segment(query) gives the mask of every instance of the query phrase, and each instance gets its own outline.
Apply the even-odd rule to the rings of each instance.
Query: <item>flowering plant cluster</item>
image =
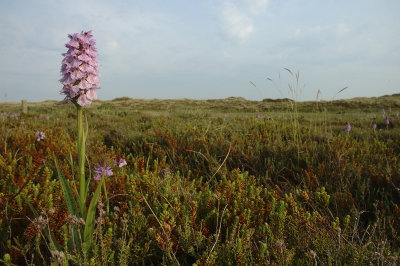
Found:
[[[94,168],[95,173],[97,174],[94,178],[94,180],[99,181],[101,180],[102,176],[113,176],[112,168],[110,166],[106,166],[102,164],[98,164],[98,166]],[[123,158],[116,158],[114,161],[114,166],[119,166],[117,167],[121,168],[127,165],[127,163],[125,159]]]
[[[112,176],[113,174],[111,167],[109,166],[106,167],[102,165],[98,165],[94,170],[97,174],[94,178],[94,180],[99,181],[103,175],[108,176]]]
[[[66,95],[64,101],[82,106],[89,106],[92,100],[96,99],[97,97],[95,90],[100,89],[100,83],[98,79],[100,75],[97,69],[99,65],[96,59],[98,54],[95,47],[96,41],[92,37],[91,31],[78,33],[69,34],[70,41],[65,45],[69,50],[61,55],[65,56],[62,62],[61,73],[64,77],[59,81],[64,85],[60,93],[61,94]]]

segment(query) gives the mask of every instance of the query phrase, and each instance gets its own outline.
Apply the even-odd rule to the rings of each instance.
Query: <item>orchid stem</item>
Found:
[[[78,174],[80,190],[79,199],[79,205],[81,216],[85,221],[86,219],[86,190],[85,167],[85,142],[83,128],[83,107],[78,105],[77,106],[77,115],[78,137],[77,141],[78,157]]]

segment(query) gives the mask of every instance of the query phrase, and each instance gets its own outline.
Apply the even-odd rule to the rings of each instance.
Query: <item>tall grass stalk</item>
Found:
[[[298,71],[294,77],[291,70],[287,68],[283,68],[288,72],[289,72],[292,78],[292,84],[288,83],[289,92],[293,98],[290,100],[288,100],[289,107],[288,109],[290,114],[290,118],[292,133],[293,140],[295,144],[297,152],[297,167],[300,163],[300,145],[302,141],[299,125],[299,112],[298,108],[299,94],[299,79],[300,75]],[[278,88],[274,81],[270,78],[267,78],[267,80],[271,81],[280,93],[283,98],[283,95],[280,88]],[[280,72],[279,74],[279,79],[281,84]],[[304,84],[303,88],[306,86]],[[300,92],[301,95],[302,88]]]

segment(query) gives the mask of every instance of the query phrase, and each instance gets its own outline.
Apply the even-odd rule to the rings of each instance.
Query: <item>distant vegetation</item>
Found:
[[[94,101],[91,107],[85,109],[88,125],[86,176],[93,178],[89,188],[92,192],[96,187],[94,168],[98,165],[111,166],[114,175],[106,179],[108,202],[103,194],[98,208],[95,231],[95,246],[87,258],[78,258],[66,253],[56,253],[46,237],[45,229],[50,231],[59,244],[66,245],[71,226],[77,226],[69,216],[55,168],[55,159],[73,187],[77,175],[76,126],[76,110],[74,106],[60,105],[55,101],[28,103],[28,114],[21,113],[20,103],[0,103],[0,260],[7,265],[73,263],[84,265],[393,265],[399,264],[400,236],[400,94],[373,98],[357,98],[346,100],[294,102],[290,99],[251,101],[238,97],[210,100],[148,100],[123,97],[108,101]],[[42,219],[35,217],[23,198],[28,198]],[[125,158],[127,165],[119,168],[114,162],[117,158]],[[346,133],[345,124],[352,126]]]

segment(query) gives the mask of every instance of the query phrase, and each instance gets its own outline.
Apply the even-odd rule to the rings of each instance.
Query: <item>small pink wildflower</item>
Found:
[[[127,163],[125,159],[121,158],[118,159],[118,158],[114,160],[114,165],[120,167],[120,168],[126,165],[127,165]]]
[[[351,126],[348,122],[345,126],[345,130],[346,132],[350,132],[351,128]]]
[[[45,133],[40,131],[37,131],[36,136],[37,137],[37,141],[44,140],[45,136]]]

